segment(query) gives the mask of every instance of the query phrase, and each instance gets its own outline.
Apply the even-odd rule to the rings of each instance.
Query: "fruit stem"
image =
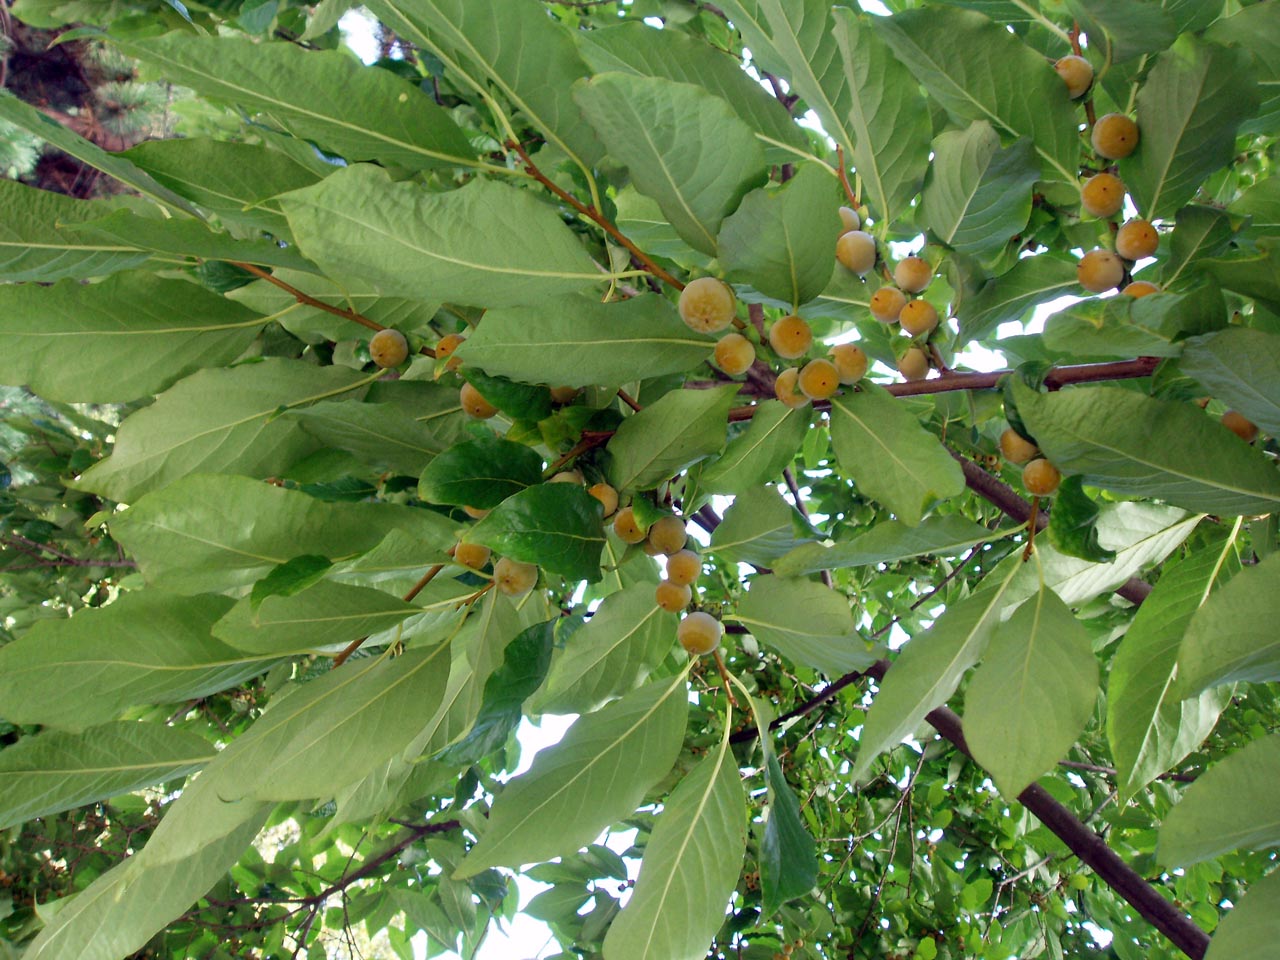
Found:
[[[843,149],[841,145],[837,144],[836,149],[838,161],[837,169],[839,177],[847,198],[855,210],[860,206],[860,202],[856,193],[850,184],[847,176],[847,172]]]
[[[720,649],[716,648],[713,652],[713,657],[724,684],[724,689],[730,705],[735,709],[742,709],[734,697],[732,690],[732,680],[728,672],[721,653]]]
[[[543,472],[543,478],[548,479],[553,476],[571,461],[584,453],[606,441],[612,436],[612,432],[597,432],[590,434],[584,434],[580,440],[566,453],[551,463]]]
[[[1028,540],[1022,556],[1023,563],[1029,561],[1035,552],[1035,538],[1038,527],[1040,500],[1040,496],[1032,497],[1030,517],[1027,522]]]
[[[617,397],[621,400],[635,412],[640,412],[643,408],[640,404],[625,391],[621,389],[617,389]]]
[[[405,603],[412,601],[435,577],[444,568],[444,564],[434,564],[422,577],[402,598]],[[350,644],[334,658],[332,669],[340,666],[368,639],[367,635],[354,641]]]
[[[519,142],[513,139],[506,142],[506,146],[516,152],[520,157],[530,175],[541,183],[558,197],[598,225],[626,249],[651,273],[678,290],[683,290],[684,284],[657,264],[593,206],[585,204],[550,180],[537,167]]]

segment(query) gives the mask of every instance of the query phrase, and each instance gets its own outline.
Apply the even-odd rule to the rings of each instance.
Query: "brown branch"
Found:
[[[619,387],[616,393],[617,397],[635,412],[639,412],[643,409],[641,405],[625,391]]]
[[[844,155],[842,146],[837,144],[836,148],[838,164],[838,170],[839,178],[845,192],[847,198],[855,210],[860,206],[860,202],[848,180]]]
[[[255,265],[238,261],[229,261],[234,265],[239,267],[291,294],[298,302],[360,324],[371,330],[378,331],[385,328],[381,325],[352,310],[337,307],[317,299]]]
[[[517,153],[526,167],[529,174],[563,201],[594,222],[626,249],[651,273],[678,290],[683,290],[684,284],[655,263],[650,257],[621,232],[618,228],[591,205],[585,204],[550,180],[539,170],[521,144],[513,140],[508,140],[506,146]]]
[[[436,564],[429,568],[419,581],[402,597],[403,602],[409,603],[444,569],[444,564]],[[332,666],[335,669],[343,664],[369,638],[365,635],[352,642],[334,658]]]

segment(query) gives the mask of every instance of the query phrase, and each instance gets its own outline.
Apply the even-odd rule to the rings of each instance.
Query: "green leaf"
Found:
[[[375,160],[383,164],[418,169],[474,163],[475,151],[448,113],[421,89],[386,70],[368,68],[343,51],[310,51],[292,43],[256,43],[246,38],[197,36],[175,31],[160,37],[116,42],[123,52],[144,62],[168,81],[195,89],[203,95],[236,104],[263,114],[267,121],[303,140],[313,140],[350,161]]]
[[[1169,254],[1162,267],[1161,280],[1167,290],[1190,268],[1192,273],[1198,272],[1199,261],[1218,256],[1227,250],[1235,232],[1231,217],[1221,209],[1191,204],[1177,211],[1175,228],[1169,238]]]
[[[1174,693],[1181,697],[1192,697],[1211,687],[1234,682],[1266,682],[1280,679],[1280,639],[1274,627],[1280,614],[1280,554],[1273,553],[1254,566],[1246,568],[1204,603],[1191,618],[1178,653],[1178,671]]]
[[[688,706],[684,673],[643,687],[574,723],[560,742],[537,753],[530,771],[510,781],[494,801],[485,830],[453,876],[458,879],[472,877],[492,866],[513,866],[568,855],[593,840],[606,827],[631,814],[651,787],[672,769],[683,740]]]
[[[1266,457],[1214,422],[1191,404],[1161,401],[1120,387],[1082,387],[1042,395],[1015,383],[1018,411],[1044,453],[1065,474],[1080,473],[1084,482],[1123,495],[1157,497],[1188,509],[1230,515],[1272,512],[1280,501],[1280,474]]]
[[[771,485],[749,489],[736,496],[733,504],[725,511],[723,520],[711,535],[710,548],[722,560],[768,566],[779,557],[794,549],[806,540],[807,526],[797,510]]]
[[[1096,53],[1106,65],[1123,63],[1137,57],[1161,51],[1169,47],[1178,35],[1178,26],[1160,4],[1141,3],[1136,0],[1068,0],[1067,6],[1073,16],[1079,20],[1080,29],[1088,35],[1090,53]]]
[[[1243,327],[1233,326],[1226,329],[1186,340],[1179,368],[1183,373],[1197,380],[1207,392],[1241,413],[1270,435],[1280,437],[1280,335]]]
[[[813,164],[800,165],[793,177],[780,187],[759,188],[746,195],[736,211],[724,220],[718,239],[719,259],[728,271],[728,280],[746,283],[768,296],[796,307],[817,297],[828,286],[834,267],[832,238],[841,232],[837,210],[839,194],[836,182]]]
[[[48,731],[21,739],[0,751],[0,829],[184,776],[199,769],[217,753],[208,742],[194,734],[157,724],[124,722],[91,728],[78,734]]]
[[[798,800],[785,779],[785,775],[768,738],[762,737],[762,745],[765,749],[765,777],[768,793],[768,814],[760,844],[760,865],[763,918],[771,917],[786,901],[808,895],[816,884],[818,876],[818,860],[816,843],[804,824]]]
[[[923,555],[956,556],[966,548],[1006,536],[1008,530],[990,530],[958,514],[928,517],[912,528],[893,520],[884,521],[850,540],[828,545],[820,543],[806,544],[791,551],[773,564],[774,572],[783,577],[805,576],[827,569],[875,565],[881,563],[891,564]]]
[[[726,909],[741,869],[746,845],[746,801],[737,766],[726,737],[671,792],[647,845],[636,886],[629,902],[608,929],[603,949],[605,960],[696,960],[705,956],[714,937],[724,921]]]
[[[616,303],[603,303],[596,299],[577,297],[535,301],[516,308],[490,310],[456,354],[461,359],[490,373],[528,382],[579,387],[616,384],[687,371],[710,357],[715,341],[688,329],[666,298],[645,295]]]
[[[878,501],[894,512],[898,520],[909,526],[918,525],[925,511],[935,503],[961,493],[965,485],[960,467],[937,438],[924,429],[914,415],[881,387],[865,382],[858,391],[832,397],[830,414],[832,446],[842,471],[852,478],[862,494]]]
[[[324,502],[304,493],[241,477],[191,476],[146,497],[110,522],[111,535],[129,551],[149,585],[182,593],[193,593],[242,590],[293,557],[314,554],[340,562],[375,548],[393,529],[418,539],[423,568],[455,542],[456,523],[432,511],[382,503]]]
[[[1068,354],[1117,357],[1148,356],[1175,357],[1183,351],[1181,339],[1188,334],[1199,334],[1224,326],[1228,318],[1221,292],[1215,283],[1201,281],[1176,293],[1160,293],[1140,298],[1125,296],[1082,300],[1047,318],[1042,341],[1048,348]]]
[[[1063,554],[1098,563],[1108,563],[1115,560],[1115,551],[1101,546],[1098,539],[1097,522],[1100,512],[1098,505],[1084,492],[1082,482],[1078,476],[1064,478],[1057,492],[1051,513],[1048,534],[1051,542]]]
[[[955,691],[964,673],[980,659],[998,624],[1002,610],[1007,606],[1006,592],[1016,567],[1000,581],[990,580],[972,596],[949,606],[930,628],[914,636],[901,650],[895,662],[884,678],[868,712],[860,733],[857,761],[849,776],[852,781],[863,778],[878,755],[896,746],[905,738],[914,734],[929,712],[947,701]]]
[[[435,759],[447,765],[459,765],[477,762],[503,745],[522,720],[524,703],[542,684],[547,675],[552,655],[555,621],[544,621],[527,628],[505,647],[503,664],[489,676],[485,683],[482,706],[468,735]]]
[[[432,719],[446,690],[450,644],[443,643],[423,649],[414,648],[393,659],[378,658],[351,662],[304,685],[274,703],[252,726],[220,753],[205,775],[217,774],[223,781],[223,796],[228,799],[284,800],[331,797],[336,789],[357,780],[402,751]]]
[[[1255,250],[1202,260],[1199,266],[1225,288],[1260,301],[1273,311],[1280,310],[1280,250],[1276,249],[1280,242],[1279,238],[1262,238],[1257,241]]]
[[[385,170],[366,164],[355,164],[333,174],[316,185],[284,195],[280,200],[301,251],[334,277],[355,272],[386,295],[491,307],[511,306],[595,288],[604,277],[557,214],[528,191],[477,178],[458,190],[431,192],[414,182],[393,182]]]
[[[723,454],[705,466],[700,477],[700,486],[709,491],[725,494],[740,494],[778,478],[795,456],[808,432],[811,415],[809,406],[793,409],[776,400],[766,400],[757,404],[754,415],[745,431],[730,440]]]
[[[0,332],[8,345],[0,355],[0,381],[25,384],[38,395],[54,401],[103,403],[131,401],[157,393],[201,367],[225,365],[241,355],[262,329],[264,320],[244,308],[187,281],[162,279],[150,273],[120,273],[92,286],[69,280],[53,285],[0,285]]]
[[[701,40],[674,30],[656,29],[644,23],[630,22],[575,33],[581,54],[595,73],[623,71],[697,85],[726,101],[765,145],[767,154],[772,147],[782,159],[810,152],[805,137],[781,104],[743,71],[734,57],[715,56]]]
[[[1014,798],[1065,755],[1085,727],[1098,696],[1099,670],[1088,633],[1065,603],[1046,588],[1018,607],[1009,619],[997,627],[966,694],[964,733],[976,761],[986,768],[1005,798]]]
[[[733,406],[739,387],[734,385],[704,390],[673,390],[621,423],[606,449],[610,457],[608,472],[610,482],[620,491],[650,489],[696,462],[719,451],[725,445],[728,411]]]
[[[1254,116],[1242,124],[1241,133],[1274,135],[1280,127],[1280,46],[1280,28],[1276,24],[1277,4],[1272,0],[1241,8],[1230,16],[1216,21],[1204,34],[1207,39],[1226,46],[1238,45],[1253,54],[1252,69],[1259,83],[1261,102]]]
[[[439,504],[468,505],[478,509],[490,509],[509,497],[542,481],[543,458],[530,447],[497,437],[471,439],[454,445],[434,459],[422,474],[419,486],[419,496],[426,502]]]
[[[319,179],[317,175],[282,153],[260,145],[223,141],[202,137],[146,141],[120,154],[134,162],[158,182],[203,208],[217,214],[222,221],[265,230],[279,236],[288,236],[288,225],[275,199],[277,195],[312,184]]]
[[[269,596],[256,605],[244,598],[214,626],[214,635],[236,649],[253,653],[281,656],[308,652],[344,645],[361,637],[394,627],[419,609],[382,590],[328,581],[322,581],[289,596]]]
[[[461,372],[465,379],[491,404],[512,419],[538,422],[552,415],[552,402],[548,388],[519,382],[503,377],[491,376],[475,368],[466,368]]]
[[[89,490],[119,502],[131,502],[182,477],[199,472],[271,476],[317,448],[319,444],[292,419],[278,416],[282,408],[298,407],[361,389],[370,379],[359,372],[337,366],[319,367],[301,360],[269,359],[232,368],[198,371],[161,394],[154,404],[127,417],[120,427],[112,454],[86,470],[74,484],[77,489]]]
[[[587,713],[598,708],[610,699],[628,692],[643,681],[670,655],[675,643],[677,618],[655,604],[653,583],[644,582],[631,585],[606,597],[587,623],[576,631],[565,645],[555,652],[544,689],[534,698],[533,707],[538,713]]]
[[[66,230],[69,225],[102,217],[120,206],[121,200],[80,200],[27,186],[11,180],[0,178],[0,281],[52,281],[100,276],[135,267],[150,259],[151,254],[131,244],[107,243]]]
[[[1187,788],[1180,801],[1167,816],[1160,830],[1156,855],[1160,863],[1170,866],[1189,866],[1238,849],[1259,850],[1280,845],[1280,796],[1273,788],[1280,775],[1280,736],[1273,734],[1256,740],[1219,761]]]
[[[400,36],[431,52],[461,84],[482,92],[496,89],[518,114],[541,131],[549,145],[572,158],[584,171],[593,167],[603,154],[598,141],[576,108],[570,93],[574,83],[588,73],[570,34],[539,6],[514,0],[375,0],[366,7]],[[529,57],[529,50],[538,50],[538,57]]]
[[[1251,884],[1244,896],[1237,899],[1214,933],[1204,960],[1267,960],[1275,951],[1275,918],[1280,906],[1280,873],[1274,872],[1270,875]]]
[[[1174,564],[1166,565],[1154,589],[1144,601],[1116,651],[1109,675],[1107,699],[1107,732],[1124,797],[1131,796],[1195,750],[1211,730],[1227,700],[1227,691],[1206,692],[1186,700],[1175,696],[1174,685],[1180,642],[1193,615],[1222,583],[1240,569],[1232,536],[1218,538]]]
[[[550,572],[564,575],[568,579],[595,582],[600,579],[600,555],[605,542],[599,502],[578,485],[565,483],[547,483],[530,487],[505,499],[467,533],[467,540],[489,546],[500,555],[519,561],[536,564]]]
[[[937,238],[960,253],[982,258],[997,254],[1014,235],[1024,230],[1031,212],[1033,186],[1040,174],[1031,142],[1022,139],[1002,150],[999,135],[989,122],[979,119],[964,130],[943,132],[933,142],[934,159],[929,168],[918,216]]]
[[[419,422],[401,407],[393,404],[345,401],[323,401],[308,407],[290,411],[289,416],[327,448],[346,451],[364,464],[406,475],[418,475],[446,446],[429,426]]]
[[[182,197],[160,184],[128,160],[117,154],[109,152],[73,132],[66,126],[20,99],[7,90],[0,90],[0,122],[6,121],[31,133],[54,147],[76,158],[88,166],[105,173],[161,204],[198,217],[198,211]]]
[[[212,637],[212,626],[233,605],[230,599],[211,595],[183,596],[150,589],[124,595],[105,607],[84,609],[69,619],[41,620],[20,638],[0,649],[0,714],[12,723],[45,725],[77,731],[118,718],[126,708],[138,704],[164,704],[204,697],[237,685],[268,670],[275,658],[252,656],[229,647]]]
[[[1140,145],[1130,157],[1120,161],[1120,173],[1142,215],[1149,219],[1167,217],[1192,198],[1206,175],[1233,162],[1236,131],[1259,107],[1259,93],[1250,55],[1243,50],[1212,45],[1191,36],[1181,36],[1173,46],[1159,56],[1137,95],[1137,122],[1140,134]]]
[[[1075,261],[1048,254],[1019,259],[1006,273],[986,281],[975,295],[962,298],[956,310],[959,327],[959,344],[988,338],[1003,324],[1021,320],[1038,305],[1079,290]]]
[[[877,30],[896,55],[957,124],[987,119],[1006,142],[1028,137],[1036,147],[1044,179],[1076,185],[1080,149],[1077,112],[1060,78],[1046,59],[999,24],[974,11],[945,7],[911,10],[875,20]]]
[[[660,78],[615,72],[598,75],[576,86],[573,97],[613,158],[628,167],[634,188],[657,201],[668,221],[694,249],[714,256],[721,223],[737,206],[745,193],[764,179],[764,160],[761,146],[751,131],[723,100],[697,87]]]
[[[776,650],[793,663],[809,667],[834,679],[855,670],[865,669],[877,660],[878,656],[858,634],[851,610],[849,598],[819,583],[771,576],[758,576],[751,581],[750,590],[738,605],[738,612],[732,617],[747,627],[760,643]]]

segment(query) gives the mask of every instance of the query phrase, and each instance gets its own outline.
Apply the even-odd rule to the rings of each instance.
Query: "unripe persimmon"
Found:
[[[886,285],[876,290],[869,299],[869,309],[875,319],[883,323],[890,324],[897,321],[902,310],[907,302],[907,298],[901,290],[894,286]]]
[[[750,340],[738,333],[730,333],[719,339],[714,349],[714,361],[720,369],[731,376],[741,375],[750,368],[756,357],[755,348]]]
[[[660,608],[669,612],[677,613],[685,609],[693,598],[690,585],[678,584],[665,580],[659,583],[655,590],[655,601]]]
[[[453,356],[454,352],[465,342],[465,337],[457,333],[446,335],[439,340],[435,348],[436,360],[447,358],[446,370],[456,370],[461,364],[461,359]]]
[[[774,389],[776,398],[789,407],[793,409],[803,406],[809,402],[809,398],[799,391],[798,386],[799,368],[792,367],[784,370],[776,376]]]
[[[837,370],[841,384],[854,384],[865,376],[868,366],[868,359],[864,351],[859,347],[853,344],[840,344],[831,348],[830,357]]]
[[[894,279],[899,288],[908,293],[920,293],[928,287],[933,278],[933,269],[927,261],[920,257],[912,256],[900,261],[894,268]]]
[[[1024,468],[1022,477],[1024,488],[1031,494],[1035,496],[1045,496],[1051,494],[1057,490],[1061,481],[1061,475],[1057,468],[1045,458],[1031,460]]]
[[[933,305],[923,299],[917,299],[906,304],[899,315],[899,321],[903,330],[913,336],[920,336],[929,334],[938,326],[939,316]]]
[[[603,481],[588,488],[587,492],[601,503],[603,508],[602,517],[607,518],[613,515],[618,506],[618,494],[615,488]]]
[[[461,565],[474,569],[479,569],[485,566],[490,559],[491,551],[489,547],[462,541],[454,547],[454,560]]]
[[[850,230],[841,235],[836,243],[836,258],[845,267],[856,274],[865,275],[873,268],[876,260],[876,247],[874,238],[869,234],[860,230]]]
[[[918,381],[926,378],[930,368],[929,359],[925,351],[917,347],[910,347],[898,361],[898,370],[908,381]]]
[[[1098,248],[1086,253],[1077,264],[1077,276],[1079,284],[1088,291],[1099,293],[1114,289],[1122,282],[1124,275],[1124,263],[1116,253]]]
[[[573,402],[581,392],[580,388],[564,386],[554,386],[549,388],[551,398],[554,402],[562,404],[568,404]]]
[[[629,544],[637,544],[646,539],[647,530],[639,525],[639,521],[635,516],[632,507],[628,506],[617,511],[613,521],[613,529],[620,539]]]
[[[685,323],[693,330],[703,333],[713,333],[724,329],[731,323],[735,315],[735,295],[728,285],[713,277],[701,277],[689,282],[681,292],[678,301],[678,310]]]
[[[1092,84],[1094,73],[1092,66],[1089,61],[1080,56],[1074,54],[1065,56],[1056,61],[1053,66],[1066,85],[1070,98],[1075,99],[1083,95]]]
[[[700,558],[697,553],[687,549],[682,549],[668,557],[666,566],[667,578],[672,583],[683,585],[692,585],[701,574],[702,567]]]
[[[1124,183],[1112,173],[1102,172],[1088,179],[1081,188],[1081,203],[1084,210],[1095,217],[1110,218],[1120,211],[1123,206],[1126,190]]]
[[[1002,455],[1008,462],[1018,465],[1023,465],[1039,454],[1039,447],[1027,440],[1012,428],[1007,428],[1001,435],[999,443]]]
[[[861,226],[861,219],[856,210],[847,206],[840,206],[839,213],[842,224],[842,233],[859,230]]]
[[[1135,122],[1125,114],[1111,113],[1099,118],[1094,125],[1091,135],[1091,142],[1096,154],[1107,159],[1121,159],[1130,155],[1137,146],[1139,139],[1139,131]]]
[[[1144,219],[1134,219],[1126,222],[1118,230],[1115,237],[1115,248],[1117,253],[1127,260],[1133,261],[1148,257],[1155,253],[1159,240],[1158,233],[1150,222]]]
[[[1136,299],[1156,293],[1160,293],[1161,289],[1157,284],[1144,280],[1135,280],[1124,287],[1121,293]]]
[[[813,340],[812,330],[807,322],[797,315],[788,315],[775,322],[769,330],[770,345],[779,356],[789,360],[803,356],[809,349]]]
[[[550,478],[547,482],[554,483],[571,483],[581,485],[585,483],[585,479],[581,471],[575,469],[573,470],[559,471]]]
[[[394,329],[386,328],[376,332],[370,340],[369,345],[370,357],[377,366],[384,368],[393,368],[402,364],[408,356],[409,348],[407,340],[402,333]]]
[[[698,611],[689,614],[681,621],[677,630],[677,638],[683,648],[692,656],[699,656],[712,653],[719,645],[723,634],[723,625],[708,613]]]
[[[470,416],[476,419],[489,419],[497,414],[498,409],[486,400],[480,392],[469,383],[464,383],[460,390],[459,398],[463,410]]]
[[[687,536],[685,524],[680,518],[673,516],[664,516],[655,521],[649,529],[647,536],[649,541],[659,553],[669,556],[683,549],[687,540]]]
[[[527,594],[536,584],[538,577],[538,567],[533,564],[519,562],[503,556],[494,564],[494,581],[498,590],[509,596],[518,597]]]
[[[806,364],[800,371],[797,378],[797,385],[804,395],[814,400],[830,398],[836,391],[840,384],[839,372],[834,364],[824,359],[815,359]]]

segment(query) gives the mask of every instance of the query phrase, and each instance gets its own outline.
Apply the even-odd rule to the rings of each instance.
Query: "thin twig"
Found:
[[[275,276],[268,271],[249,263],[237,261],[229,261],[234,265],[243,269],[289,293],[299,302],[334,315],[350,320],[375,331],[383,330],[383,326],[365,317],[356,311],[337,307],[317,299]]]
[[[402,597],[403,602],[409,603],[444,569],[444,564],[436,564],[429,568],[419,581]],[[335,657],[332,665],[335,669],[343,664],[368,639],[367,635],[352,642]]]

